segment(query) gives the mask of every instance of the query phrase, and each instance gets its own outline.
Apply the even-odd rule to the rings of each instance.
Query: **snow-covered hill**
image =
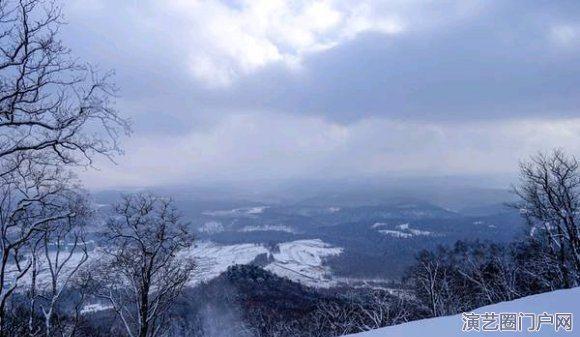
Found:
[[[579,336],[580,327],[573,326],[573,331],[565,332],[561,330],[556,332],[553,325],[544,324],[539,332],[529,332],[525,331],[531,320],[527,318],[523,319],[524,331],[516,332],[494,331],[466,332],[462,331],[463,322],[462,315],[457,315],[417,321],[349,336],[354,337],[422,337],[431,336],[436,337],[500,336],[505,337],[528,336],[542,337],[563,336]],[[572,313],[576,325],[580,317],[580,287],[568,290],[563,290],[531,296],[513,301],[488,306],[475,310],[475,314],[492,313],[530,313],[541,314],[545,312],[549,314],[562,313]]]

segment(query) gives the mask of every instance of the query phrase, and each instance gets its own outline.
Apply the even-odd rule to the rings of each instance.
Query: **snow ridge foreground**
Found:
[[[508,302],[499,303],[474,310],[474,313],[481,314],[488,312],[500,313],[505,312],[519,312],[540,314],[546,312],[550,314],[559,313],[573,313],[573,331],[569,332],[560,331],[556,333],[552,326],[545,326],[538,332],[529,332],[525,331],[517,332],[465,332],[461,330],[463,325],[462,316],[458,315],[428,319],[416,321],[348,336],[353,337],[453,337],[458,336],[465,337],[476,336],[481,337],[485,336],[502,337],[532,336],[539,337],[554,337],[580,336],[580,287],[572,289],[562,290],[531,296]]]

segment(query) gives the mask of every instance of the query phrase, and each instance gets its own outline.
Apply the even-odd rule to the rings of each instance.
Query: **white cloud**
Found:
[[[137,44],[134,40],[144,40],[143,52],[150,48],[149,53],[160,54],[160,59],[172,55],[187,67],[191,76],[208,87],[226,87],[240,77],[248,75],[270,64],[279,63],[292,69],[301,69],[302,61],[309,55],[330,49],[351,40],[364,33],[373,32],[389,36],[438,27],[474,15],[482,9],[481,0],[467,0],[436,5],[430,1],[412,0],[201,0],[170,0],[166,1],[146,0],[131,2],[119,2],[111,0],[71,0],[66,12],[72,16],[73,25],[86,26],[87,30],[107,32],[100,35],[114,41],[116,36],[122,36],[125,40],[121,44]],[[109,24],[103,25],[104,16]],[[123,45],[116,47],[124,49]]]
[[[571,47],[580,46],[580,41],[579,43],[580,35],[580,24],[569,24],[559,24],[552,27],[550,31],[550,36],[553,42],[557,45],[563,47]]]
[[[240,76],[251,72],[273,62],[280,62],[291,67],[298,66],[303,56],[309,53],[318,52],[335,46],[363,32],[374,31],[390,34],[402,33],[404,26],[395,16],[384,17],[375,15],[371,6],[364,2],[352,2],[350,6],[339,6],[338,1],[328,0],[301,0],[297,1],[275,0],[240,0],[235,8],[218,1],[188,1],[180,0],[171,2],[172,10],[180,16],[182,21],[190,23],[181,29],[179,34],[183,34],[182,43],[187,53],[191,70],[194,75],[209,85],[227,85]]]

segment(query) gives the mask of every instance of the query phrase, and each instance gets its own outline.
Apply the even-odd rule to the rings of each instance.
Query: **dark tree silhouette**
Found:
[[[71,207],[71,201],[78,200],[79,191],[74,178],[68,171],[73,166],[89,166],[98,154],[110,158],[121,152],[118,143],[119,136],[129,132],[129,125],[114,108],[114,88],[110,73],[101,75],[88,65],[78,62],[59,39],[59,31],[63,24],[61,10],[57,2],[52,0],[0,0],[0,289],[0,337],[6,336],[6,308],[21,282],[34,268],[34,253],[42,245],[53,245],[53,229],[62,228],[59,224],[71,222],[79,216],[78,207]],[[54,316],[46,306],[49,318]],[[55,287],[54,295],[60,293]]]
[[[556,263],[562,275],[562,280],[566,288],[579,285],[580,269],[580,234],[579,230],[580,216],[580,174],[578,161],[560,150],[555,150],[549,154],[541,153],[532,157],[521,164],[521,182],[514,190],[521,200],[515,205],[521,212],[531,227],[532,238],[538,241],[546,248],[540,251],[548,255],[544,262]]]
[[[194,267],[192,257],[179,254],[192,245],[194,239],[188,232],[171,200],[158,197],[148,194],[135,194],[126,196],[115,208],[115,214],[108,222],[105,236],[109,244],[106,254],[108,258],[98,276],[102,285],[98,293],[99,297],[109,302],[122,322],[128,335],[132,337],[158,337],[168,325],[168,312],[190,278]]]

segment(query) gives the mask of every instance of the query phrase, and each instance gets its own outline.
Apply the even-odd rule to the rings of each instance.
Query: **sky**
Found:
[[[116,159],[117,165],[103,160],[96,163],[97,169],[80,173],[85,185],[91,189],[222,181],[243,181],[432,175],[508,174],[517,171],[519,161],[534,153],[559,147],[573,154],[580,154],[580,1],[480,0],[437,1],[399,0],[284,0],[69,0],[64,9],[68,24],[62,32],[64,41],[78,57],[104,70],[115,69],[119,93],[117,108],[134,121],[134,135],[121,141],[126,154]]]

